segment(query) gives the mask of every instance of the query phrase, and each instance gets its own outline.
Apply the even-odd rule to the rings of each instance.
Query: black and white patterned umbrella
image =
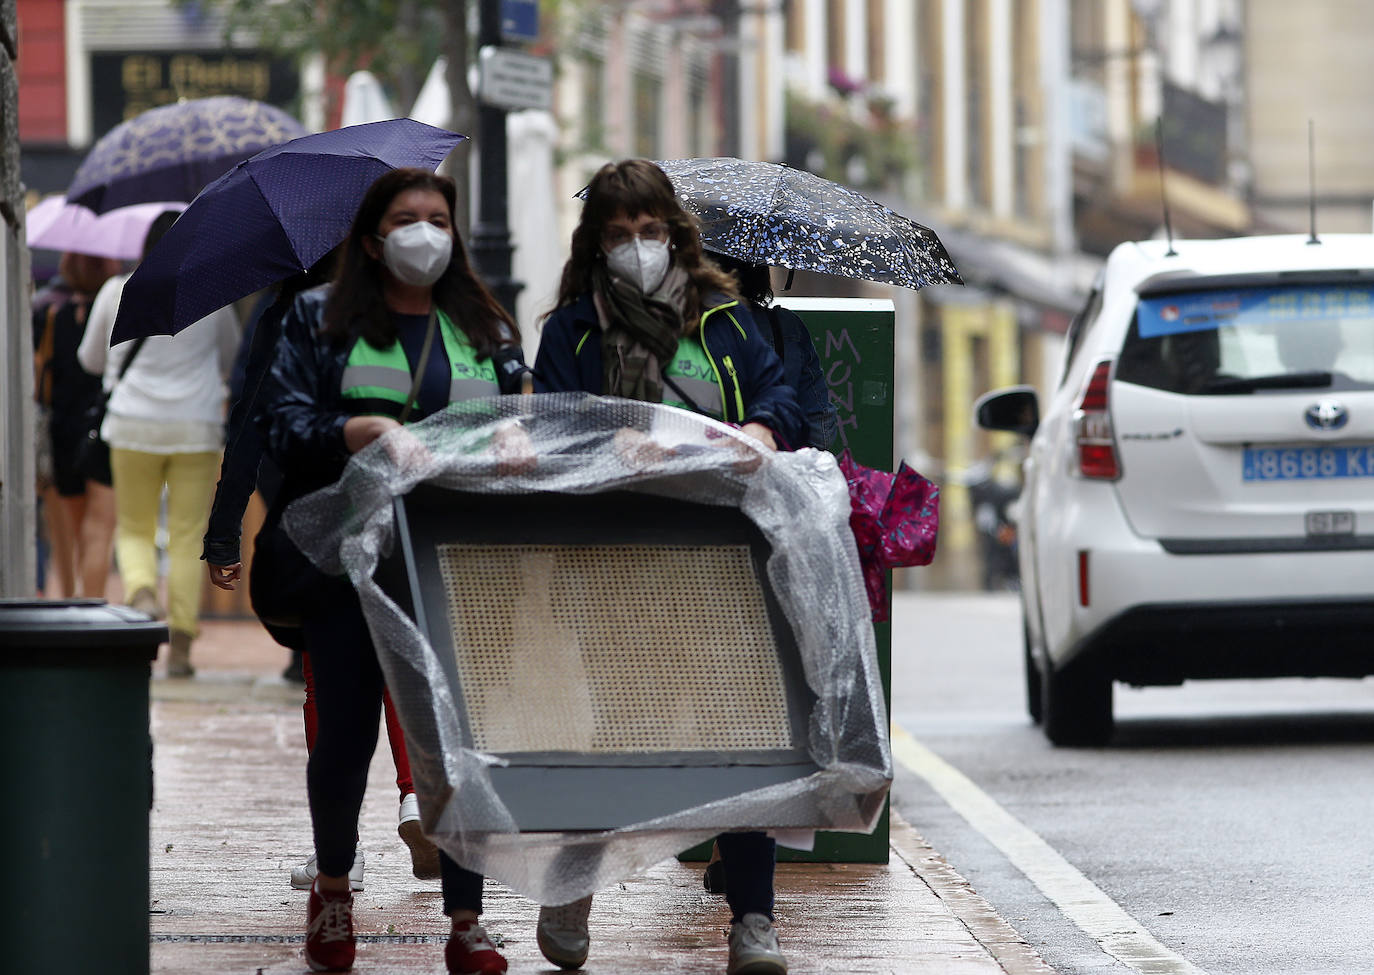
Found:
[[[720,157],[656,161],[672,182],[682,205],[701,220],[703,244],[707,249],[753,263],[811,271],[917,289],[938,283],[963,283],[935,232],[848,188],[808,172],[775,163]]]

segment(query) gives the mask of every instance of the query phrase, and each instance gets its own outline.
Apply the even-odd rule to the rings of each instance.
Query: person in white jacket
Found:
[[[109,445],[116,509],[115,558],[129,605],[169,621],[170,641],[166,674],[175,677],[193,676],[189,647],[198,632],[202,579],[199,556],[223,445],[225,382],[238,346],[240,326],[233,308],[222,308],[172,336],[156,335],[146,340],[121,380],[120,369],[135,344],[127,341],[112,349],[108,346],[127,275],[110,277],[95,297],[77,356],[84,369],[101,376],[110,399],[100,435]],[[156,535],[164,487],[167,493],[167,609],[164,613],[158,601],[159,575]],[[144,256],[178,216],[174,210],[156,218],[145,239]]]

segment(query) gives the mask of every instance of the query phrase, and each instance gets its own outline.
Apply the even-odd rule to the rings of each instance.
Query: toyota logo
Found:
[[[1321,430],[1334,430],[1342,428],[1348,421],[1348,412],[1344,406],[1333,401],[1323,400],[1309,407],[1305,412],[1305,419],[1310,428]]]

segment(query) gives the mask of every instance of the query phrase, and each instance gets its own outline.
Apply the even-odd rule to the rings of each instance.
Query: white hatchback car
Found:
[[[1374,235],[1328,235],[1315,245],[1303,235],[1124,244],[1112,250],[1089,300],[1070,326],[1063,375],[1043,410],[1029,386],[986,393],[974,407],[979,426],[1030,435],[1018,525],[1029,711],[1056,745],[1104,744],[1113,731],[1113,682],[1162,686],[1190,679],[1374,675]]]

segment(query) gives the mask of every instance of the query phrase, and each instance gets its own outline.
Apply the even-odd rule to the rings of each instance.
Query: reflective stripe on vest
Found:
[[[397,340],[383,350],[360,338],[353,344],[341,381],[341,395],[362,413],[383,412],[398,416],[405,403],[413,382],[411,367],[401,343]],[[495,367],[489,358],[480,360],[467,338],[441,309],[438,316],[443,348],[451,367],[451,378],[448,401],[453,402],[499,395]]]

